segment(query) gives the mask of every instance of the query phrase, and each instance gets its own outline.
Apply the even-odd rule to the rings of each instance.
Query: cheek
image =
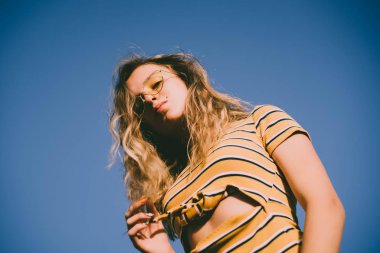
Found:
[[[170,100],[174,102],[179,105],[180,104],[185,103],[186,98],[188,93],[187,86],[186,88],[185,84],[179,83],[181,84],[176,83],[173,83],[173,84],[167,87],[168,88],[165,92],[165,94],[168,98]]]
[[[170,118],[178,118],[182,116],[184,112],[185,108],[186,100],[188,92],[187,91],[186,87],[177,87],[177,89],[173,89],[169,91],[171,92],[167,94],[170,102],[170,107],[171,107],[167,115]]]
[[[178,89],[176,94],[174,94],[174,98],[178,107],[182,109],[185,107],[186,100],[188,92],[186,88],[182,87],[180,88],[182,89]]]

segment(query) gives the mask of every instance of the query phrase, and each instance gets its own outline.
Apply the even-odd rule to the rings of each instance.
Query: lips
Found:
[[[162,105],[164,105],[167,101],[167,100],[160,103],[155,106],[154,105],[154,109],[158,112],[162,111]]]

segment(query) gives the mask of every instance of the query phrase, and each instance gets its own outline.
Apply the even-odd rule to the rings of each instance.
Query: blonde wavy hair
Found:
[[[198,163],[205,159],[209,150],[223,134],[228,124],[247,117],[251,108],[249,103],[216,91],[210,84],[205,69],[195,57],[189,54],[177,53],[174,54],[162,54],[149,57],[145,56],[133,55],[119,62],[115,69],[113,80],[113,108],[111,109],[109,126],[114,142],[110,151],[112,165],[115,160],[115,156],[122,150],[121,158],[125,169],[124,180],[127,186],[128,197],[133,201],[148,195],[160,211],[162,197],[173,182],[179,171],[188,165],[192,168]],[[159,136],[143,122],[141,114],[137,112],[136,107],[137,102],[136,96],[131,94],[126,85],[126,81],[135,69],[144,64],[155,64],[167,67],[183,80],[189,90],[185,106],[184,118],[187,128],[188,134],[187,153],[183,161],[178,157],[172,157],[160,148],[162,143]]]

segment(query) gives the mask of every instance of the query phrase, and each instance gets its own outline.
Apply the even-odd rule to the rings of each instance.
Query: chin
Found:
[[[166,121],[173,122],[180,121],[183,117],[184,116],[183,113],[174,112],[170,112],[170,111],[165,114],[164,119]]]

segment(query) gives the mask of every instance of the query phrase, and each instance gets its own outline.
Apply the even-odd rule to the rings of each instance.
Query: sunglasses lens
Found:
[[[154,95],[158,93],[159,93],[162,88],[163,84],[163,77],[161,73],[162,72],[155,72],[144,84],[144,94]]]

